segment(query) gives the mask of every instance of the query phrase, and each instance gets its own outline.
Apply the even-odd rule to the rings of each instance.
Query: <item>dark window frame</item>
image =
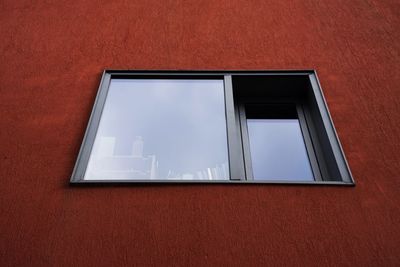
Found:
[[[70,180],[70,184],[117,183],[191,183],[268,184],[298,184],[321,185],[355,185],[354,181],[337,135],[315,70],[233,71],[171,71],[115,70],[104,70],[96,98],[72,175]],[[110,180],[84,180],[84,176],[96,135],[104,105],[106,101],[111,79],[224,79],[225,108],[227,127],[228,149],[230,180]],[[314,175],[315,181],[253,180],[248,162],[249,158],[248,144],[246,144],[247,137],[243,127],[244,106],[247,103],[265,103],[276,102],[280,103],[287,102],[295,103],[301,128]],[[294,78],[300,77],[307,82],[308,97],[313,104],[308,104],[298,97],[253,97],[248,98],[235,96],[235,91],[233,78],[259,79],[264,77]],[[329,156],[324,152],[328,148]]]

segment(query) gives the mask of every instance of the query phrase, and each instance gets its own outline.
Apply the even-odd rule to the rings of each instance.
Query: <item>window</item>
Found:
[[[256,180],[275,180],[314,181],[317,176],[313,174],[310,161],[311,156],[315,157],[311,143],[307,148],[304,138],[306,128],[301,129],[301,124],[299,120],[298,112],[301,112],[299,107],[294,104],[252,104],[240,109],[240,116],[244,146],[247,153],[245,153],[246,169],[247,176]],[[318,173],[318,166],[313,170]]]
[[[71,183],[116,182],[207,182],[230,183],[289,183],[312,184],[354,184],[353,180],[331,121],[316,75],[314,71],[184,71],[105,71],[98,92],[86,132],[71,179]]]
[[[225,180],[229,178],[224,92],[223,79],[112,79],[110,84],[106,101],[102,113],[84,179],[88,180],[129,179],[196,179]]]

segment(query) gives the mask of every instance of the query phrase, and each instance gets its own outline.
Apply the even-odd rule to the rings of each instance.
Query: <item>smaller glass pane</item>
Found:
[[[247,119],[247,123],[250,147],[251,160],[252,164],[253,176],[254,180],[276,180],[309,181],[313,181],[314,179],[300,126],[298,119]]]

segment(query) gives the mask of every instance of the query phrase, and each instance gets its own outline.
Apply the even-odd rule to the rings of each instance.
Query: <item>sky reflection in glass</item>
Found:
[[[313,175],[298,119],[247,119],[248,130],[253,174],[255,180],[273,180],[314,181]]]
[[[207,180],[229,180],[228,154],[223,80],[178,80],[156,79],[113,79],[111,83],[84,179],[89,180],[118,179],[118,180],[141,179],[146,180],[150,179]]]

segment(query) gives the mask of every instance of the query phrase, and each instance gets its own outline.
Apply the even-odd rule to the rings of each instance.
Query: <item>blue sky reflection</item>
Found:
[[[229,179],[229,174],[224,94],[223,80],[210,80],[124,79],[116,79],[111,82],[86,174],[84,179],[207,179]]]
[[[248,119],[247,122],[250,145],[250,150],[254,179],[259,180],[297,180],[314,181],[313,175],[298,119]]]

